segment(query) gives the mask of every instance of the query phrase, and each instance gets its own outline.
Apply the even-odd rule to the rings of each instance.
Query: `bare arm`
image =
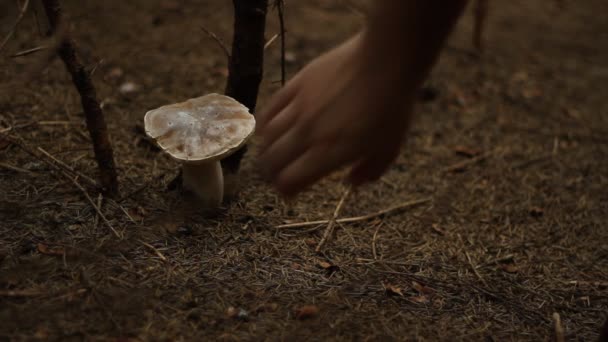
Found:
[[[466,0],[386,0],[376,1],[363,31],[341,45],[312,61],[272,98],[269,105],[258,117],[259,127],[258,131],[263,140],[260,163],[266,177],[285,195],[295,195],[331,172],[345,166],[351,167],[351,181],[356,184],[374,180],[381,176],[397,155],[408,127],[415,93],[436,61],[441,48],[466,4]]]

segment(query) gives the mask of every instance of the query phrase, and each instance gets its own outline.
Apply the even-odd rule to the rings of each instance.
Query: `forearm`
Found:
[[[363,36],[364,52],[370,61],[381,64],[377,67],[391,68],[392,74],[407,81],[407,86],[415,88],[420,86],[437,60],[441,49],[468,1],[466,0],[377,0],[371,10]]]

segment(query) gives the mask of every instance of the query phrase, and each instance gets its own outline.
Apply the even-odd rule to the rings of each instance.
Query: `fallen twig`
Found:
[[[363,221],[388,214],[399,210],[414,206],[428,202],[432,199],[430,198],[425,198],[406,202],[381,210],[377,212],[361,216],[336,219],[336,223],[347,223]],[[276,229],[280,229],[297,228],[325,224],[329,223],[329,220],[319,220],[317,221],[312,221],[295,223],[285,224],[275,226]]]
[[[18,16],[14,24],[6,36],[0,44],[0,51],[1,51],[13,35],[16,30],[17,27],[24,17],[29,5],[29,0],[25,0]]]
[[[350,192],[351,188],[350,185],[344,192],[340,200],[337,205],[331,218],[328,222],[328,224],[322,238],[319,243],[315,249],[316,252],[320,252],[320,251],[333,232],[333,228],[336,222],[336,220],[340,213],[343,206],[345,200],[348,196]]]
[[[463,171],[467,167],[473,164],[477,163],[486,159],[494,153],[495,152],[488,152],[478,156],[459,162],[443,169],[444,172],[458,172]]]
[[[87,176],[77,171],[73,168],[55,157],[41,147],[37,147],[37,150],[44,154],[47,157],[53,161],[60,167],[66,171],[73,174],[86,181],[90,184],[96,186],[94,187],[98,187],[97,182],[94,181],[94,180]]]
[[[25,289],[21,290],[0,290],[0,297],[33,297],[43,295],[44,293],[38,290],[28,289]]]
[[[564,342],[565,340],[563,327],[561,323],[561,319],[559,313],[555,312],[552,316],[554,322],[555,334],[555,341],[558,342]]]
[[[140,240],[140,244],[141,243],[146,247],[150,249],[163,261],[167,261],[166,257],[156,248],[152,245],[146,242]]]
[[[29,170],[24,169],[8,164],[0,162],[0,168],[3,168],[17,172],[30,174],[33,173]]]
[[[101,210],[95,203],[86,190],[78,182],[76,178],[72,178],[66,171],[61,170],[61,173],[73,183],[83,194],[99,216],[113,233],[117,238],[122,239],[122,236],[117,232],[109,221],[101,211]]]
[[[17,53],[10,55],[10,57],[14,58],[26,56],[40,51],[48,49],[48,47],[46,46],[39,46],[37,47],[21,51]]]
[[[280,34],[276,34],[274,35],[266,42],[264,46],[264,50],[265,50],[278,38]]]
[[[465,252],[465,255],[474,273],[477,277],[486,287],[488,286],[485,280],[478,271],[476,266],[474,265],[470,256],[468,252]]]
[[[104,196],[100,193],[98,196],[97,201],[97,207],[101,209],[103,197]],[[96,228],[97,228],[99,219],[99,215],[97,212],[94,218],[94,222],[93,227]]]
[[[382,226],[382,222],[380,222],[376,225],[376,229],[373,235],[372,240],[372,252],[374,260],[377,260],[376,242],[380,227]]]
[[[42,153],[47,158],[44,158],[37,153],[31,148],[26,145],[19,139],[13,137],[0,131],[0,135],[3,139],[7,140],[27,153],[39,160],[50,166],[54,169],[58,171],[62,170],[65,172],[71,173],[80,178],[88,182],[89,184],[97,189],[100,189],[100,186],[95,181],[79,172],[75,170],[63,162],[54,157],[47,152],[43,149],[39,147],[35,149]]]

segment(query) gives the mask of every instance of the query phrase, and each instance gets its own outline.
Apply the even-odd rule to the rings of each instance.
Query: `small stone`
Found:
[[[121,94],[126,96],[133,95],[139,91],[140,89],[139,85],[135,84],[137,83],[131,82],[130,81],[124,83],[119,87],[119,91]]]

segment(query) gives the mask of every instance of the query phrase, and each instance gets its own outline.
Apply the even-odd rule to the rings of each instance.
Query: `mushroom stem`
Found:
[[[222,202],[224,189],[222,169],[219,161],[196,163],[184,163],[182,169],[183,187],[188,190],[194,193],[201,203],[205,208],[214,208],[220,206]]]

